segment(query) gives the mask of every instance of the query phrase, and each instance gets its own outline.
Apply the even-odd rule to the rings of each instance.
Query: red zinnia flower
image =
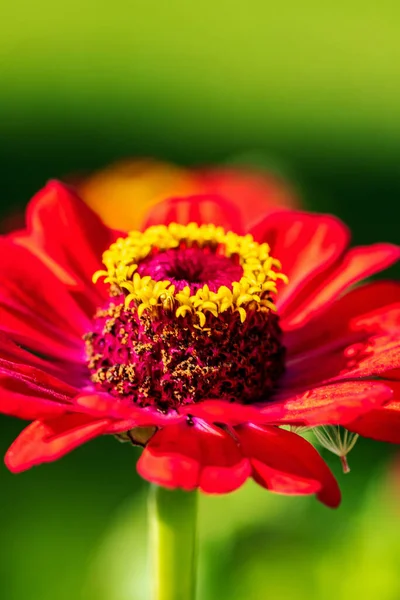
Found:
[[[339,424],[376,438],[398,441],[399,405],[397,401],[399,366],[398,324],[400,287],[392,282],[369,283],[348,292],[349,287],[392,264],[399,256],[399,249],[387,243],[347,250],[349,234],[343,223],[332,217],[291,211],[272,213],[248,231],[237,206],[217,197],[208,196],[170,199],[152,207],[142,231],[123,235],[107,228],[93,212],[60,183],[52,182],[32,200],[28,213],[28,230],[2,238],[2,284],[0,290],[0,321],[3,332],[0,339],[1,412],[33,421],[11,446],[6,455],[6,464],[14,473],[59,458],[77,446],[101,434],[112,434],[145,446],[137,467],[143,477],[163,486],[223,493],[239,488],[251,475],[260,485],[279,493],[316,494],[322,502],[335,507],[341,499],[337,483],[317,451],[303,438],[278,426]]]

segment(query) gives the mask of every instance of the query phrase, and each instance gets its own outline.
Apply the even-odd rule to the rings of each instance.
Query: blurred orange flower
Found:
[[[106,224],[114,228],[127,230],[139,228],[149,208],[168,197],[196,194],[217,194],[225,197],[235,204],[240,204],[240,209],[248,223],[256,221],[258,217],[277,208],[291,208],[299,206],[298,198],[286,183],[278,177],[265,172],[247,167],[225,167],[201,168],[192,170],[171,164],[148,159],[126,159],[108,166],[74,183],[79,194],[96,213],[100,215]],[[135,210],[131,210],[134,203]]]

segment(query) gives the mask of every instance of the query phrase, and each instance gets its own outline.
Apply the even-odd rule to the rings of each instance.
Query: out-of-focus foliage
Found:
[[[103,1],[82,3],[75,0],[60,5],[41,0],[34,3],[24,1],[5,5],[0,25],[2,57],[0,87],[2,102],[0,127],[3,198],[22,202],[49,177],[76,171],[97,168],[119,157],[146,154],[186,163],[220,161],[231,155],[261,149],[268,164],[296,174],[312,207],[339,212],[349,220],[361,223],[367,240],[396,236],[395,226],[388,223],[382,208],[392,206],[400,191],[397,165],[400,142],[400,45],[398,33],[400,6],[393,2],[367,3],[357,0],[324,5],[315,0],[299,3],[293,0],[271,7],[261,0],[250,0],[246,3],[175,0],[158,3],[122,0],[112,5]]]
[[[0,122],[1,216],[21,210],[31,194],[49,178],[91,171],[125,156],[153,156],[187,165],[225,161],[256,164],[288,176],[311,208],[335,213],[349,222],[359,243],[383,240],[398,242],[400,179],[398,160],[400,149],[400,39],[398,33],[400,7],[394,2],[365,3],[360,0],[323,4],[314,0],[271,5],[260,0],[244,3],[174,0],[156,3],[140,1],[55,3],[23,0],[3,7],[0,22],[1,93]],[[273,497],[252,484],[227,497],[201,499],[201,600],[329,599],[399,600],[399,474],[392,470],[395,448],[362,440],[350,455],[351,474],[343,476],[335,459],[331,458],[343,489],[344,501],[339,511],[330,511],[311,499]],[[58,462],[15,477],[0,467],[0,598],[7,600],[129,600],[147,600],[145,484],[136,476],[134,466],[138,451],[107,437],[89,444]],[[0,453],[4,451],[24,424],[4,417],[0,419]]]
[[[63,129],[68,122],[75,121],[73,135],[88,124],[99,142],[110,137],[118,152],[118,139],[125,141],[152,130],[165,147],[179,146],[183,155],[195,136],[199,142],[213,143],[209,152],[231,151],[232,146],[265,141],[265,134],[281,145],[291,138],[303,149],[305,138],[318,142],[327,149],[345,138],[352,147],[375,159],[374,149],[364,141],[375,135],[375,144],[384,143],[388,151],[400,134],[399,82],[400,46],[398,36],[399,6],[392,2],[366,3],[361,0],[324,5],[316,0],[270,7],[261,0],[251,0],[247,3],[175,0],[157,3],[122,0],[112,5],[104,1],[82,3],[76,0],[61,5],[40,0],[34,3],[7,3],[1,22],[0,31],[5,59],[2,66],[3,101],[8,103],[10,113],[21,117],[29,130],[40,113]],[[106,129],[98,132],[97,123],[102,118]],[[15,123],[10,119],[5,129],[14,129]]]
[[[398,483],[399,469],[381,475],[373,469],[369,483],[360,489],[360,496],[356,502],[347,499],[341,513],[328,514],[325,509],[306,499],[284,498],[266,494],[254,484],[250,483],[236,493],[226,497],[202,496],[200,515],[200,547],[202,559],[199,589],[199,600],[215,600],[222,598],[261,600],[266,598],[306,600],[335,599],[351,600],[355,594],[368,600],[378,597],[384,600],[396,600],[400,593],[400,581],[398,577],[399,532]],[[145,498],[142,494],[135,503],[127,502],[120,510],[93,559],[85,591],[90,600],[123,600],[130,598],[137,600],[148,597],[149,571],[146,550],[146,511]]]

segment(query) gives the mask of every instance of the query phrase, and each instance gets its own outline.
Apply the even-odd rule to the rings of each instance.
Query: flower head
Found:
[[[92,381],[108,392],[142,406],[153,406],[166,411],[209,398],[245,403],[260,401],[271,393],[284,368],[284,351],[281,332],[272,297],[277,291],[277,282],[287,279],[279,272],[280,262],[270,256],[269,245],[256,243],[251,235],[239,236],[220,227],[192,223],[187,226],[172,223],[167,226],[151,226],[143,232],[130,232],[127,237],[118,239],[102,256],[106,269],[95,272],[94,279],[102,277],[110,287],[111,301],[96,313],[94,330],[85,336]]]
[[[54,460],[97,435],[108,434],[145,446],[137,466],[142,477],[161,485],[221,494],[236,489],[251,476],[264,487],[280,493],[313,494],[332,507],[341,500],[337,482],[311,443],[281,425],[316,427],[333,425],[391,441],[399,441],[398,425],[399,319],[400,286],[391,282],[368,283],[348,291],[350,287],[396,261],[400,249],[387,243],[347,250],[348,232],[334,217],[289,211],[271,213],[251,226],[226,199],[208,195],[171,199],[153,206],[140,230],[124,233],[112,231],[66,187],[53,181],[34,198],[28,210],[28,229],[1,239],[3,261],[0,294],[0,411],[33,421],[13,443],[5,458],[11,471],[20,471],[40,463]]]

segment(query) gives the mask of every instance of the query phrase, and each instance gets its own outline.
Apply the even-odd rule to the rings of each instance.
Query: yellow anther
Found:
[[[128,294],[125,298],[125,299],[124,303],[126,308],[128,308],[132,302],[136,299],[136,295],[134,294]]]
[[[199,320],[199,324],[201,328],[203,328],[206,322],[206,318],[205,314],[199,311],[196,311],[195,315],[196,314]]]
[[[149,308],[149,305],[148,305],[144,303],[142,304],[140,304],[137,311],[139,317],[143,317],[142,316],[145,310]]]
[[[236,303],[238,307],[241,306],[246,303],[249,303],[255,300],[259,302],[260,300],[261,299],[257,296],[249,294],[243,294],[239,296],[236,302]]]
[[[285,274],[281,273],[278,273],[276,278],[280,280],[285,284],[287,285],[289,283],[289,279],[288,278]]]
[[[240,307],[235,310],[239,313],[240,317],[240,319],[242,323],[246,320],[247,314],[244,308]]]
[[[196,316],[200,328],[204,328],[207,322],[207,314],[215,316],[229,310],[238,312],[241,322],[245,322],[248,310],[277,311],[269,295],[276,294],[276,280],[287,283],[287,277],[279,272],[281,268],[280,261],[270,256],[270,247],[267,243],[258,244],[250,234],[240,236],[232,232],[225,232],[223,228],[211,224],[198,226],[195,222],[185,225],[173,223],[167,225],[150,226],[145,232],[134,231],[129,233],[126,238],[118,238],[103,255],[103,263],[107,269],[98,271],[93,276],[94,283],[103,277],[105,282],[113,285],[113,292],[125,294],[125,306],[137,311],[140,318],[146,310],[175,310],[176,317],[185,317],[188,313]],[[217,250],[243,267],[243,275],[240,280],[232,283],[232,288],[223,285],[216,292],[212,292],[207,284],[192,294],[189,285],[177,292],[169,280],[155,281],[149,276],[141,276],[137,271],[139,263],[155,251],[160,252],[180,247],[183,243],[184,247],[208,247],[212,252]]]
[[[185,316],[188,311],[189,313],[193,311],[193,309],[191,306],[187,305],[181,305],[176,311],[176,315],[177,317],[182,316],[184,317]]]
[[[108,275],[108,271],[101,270],[97,270],[92,277],[92,282],[95,284],[101,276],[102,277],[107,277]]]

